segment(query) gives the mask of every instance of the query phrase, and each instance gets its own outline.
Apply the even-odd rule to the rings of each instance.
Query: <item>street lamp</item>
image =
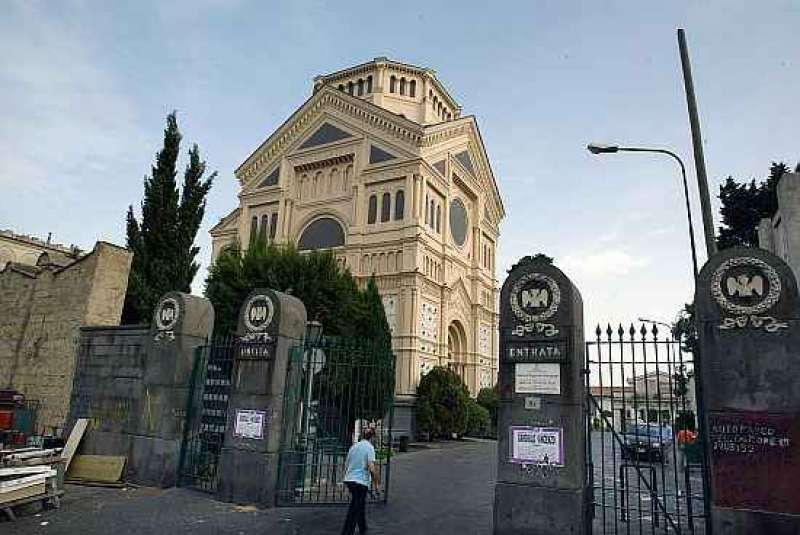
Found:
[[[685,165],[679,156],[673,152],[665,149],[636,147],[624,147],[612,144],[604,144],[590,143],[586,148],[594,155],[622,152],[642,152],[662,154],[666,155],[674,159],[679,165],[681,171],[685,200],[688,224],[688,228],[693,266],[693,273],[695,282],[698,276],[698,266],[695,241],[687,180],[686,177]]]

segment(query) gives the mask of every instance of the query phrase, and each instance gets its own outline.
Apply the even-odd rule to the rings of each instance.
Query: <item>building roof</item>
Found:
[[[74,246],[68,246],[58,243],[52,242],[48,240],[43,240],[37,237],[24,234],[18,234],[9,229],[0,229],[0,238],[5,238],[39,248],[42,248],[70,255],[76,253],[80,254],[82,251]]]
[[[452,108],[460,112],[462,108],[439,79],[434,69],[414,65],[393,60],[386,57],[376,57],[373,60],[343,69],[331,73],[320,75],[314,77],[315,86],[315,90],[322,85],[344,77],[348,77],[379,65],[383,65],[428,78],[441,93],[450,101],[449,103]]]

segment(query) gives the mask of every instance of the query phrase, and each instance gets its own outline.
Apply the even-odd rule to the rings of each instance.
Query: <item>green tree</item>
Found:
[[[491,417],[489,412],[485,407],[478,403],[475,399],[469,398],[467,402],[466,430],[465,434],[468,436],[479,437],[485,437],[489,435],[491,428]]]
[[[193,245],[205,212],[206,198],[215,177],[215,172],[206,177],[206,162],[202,160],[197,144],[191,148],[180,191],[177,184],[177,163],[182,138],[177,123],[176,112],[167,115],[162,148],[157,154],[150,176],[144,178],[144,196],[141,206],[141,220],[137,220],[132,205],[128,209],[126,220],[126,245],[134,253],[122,317],[124,323],[148,323],[158,298],[168,291],[176,290],[188,292],[199,267],[195,258],[200,249]]]
[[[480,390],[476,399],[477,403],[484,407],[488,412],[490,416],[492,432],[497,429],[497,423],[499,403],[499,395],[498,386],[496,385],[493,387],[485,387]]]
[[[467,428],[467,406],[470,399],[468,391],[462,380],[454,371],[444,367],[436,366],[422,378],[417,389],[417,422],[421,432],[426,433],[432,438],[437,437],[450,438],[453,434],[463,435]]]
[[[303,301],[309,319],[322,323],[326,340],[321,347],[306,349],[324,354],[324,364],[315,377],[311,396],[317,403],[319,432],[338,439],[344,444],[349,440],[356,419],[374,420],[385,417],[394,391],[394,357],[391,351],[391,333],[386,319],[381,297],[374,279],[370,278],[362,292],[348,270],[341,268],[330,251],[313,251],[301,253],[292,245],[276,246],[256,238],[244,252],[237,244],[223,250],[211,268],[206,283],[205,294],[215,307],[215,330],[217,335],[226,335],[236,331],[239,309],[252,289],[260,287],[269,288],[291,294]]]
[[[542,253],[537,253],[534,255],[528,255],[523,257],[511,267],[508,271],[509,273],[516,268],[519,267],[537,262],[542,262],[548,264],[553,264],[554,258]]]
[[[747,183],[740,183],[729,176],[721,186],[719,191],[721,224],[717,240],[718,249],[723,249],[737,246],[758,247],[757,227],[761,219],[772,217],[777,209],[776,187],[781,176],[790,170],[786,164],[773,162],[770,167],[770,172],[766,179],[758,183],[754,179]]]

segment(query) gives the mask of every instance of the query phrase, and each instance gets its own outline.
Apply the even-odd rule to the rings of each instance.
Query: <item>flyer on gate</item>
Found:
[[[564,454],[563,429],[554,427],[516,426],[511,426],[510,431],[510,445],[511,449],[510,462],[524,464],[558,466],[564,466]]]

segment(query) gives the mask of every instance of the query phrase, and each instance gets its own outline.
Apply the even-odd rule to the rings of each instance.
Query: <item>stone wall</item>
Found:
[[[779,179],[776,189],[776,195],[778,203],[778,209],[773,217],[762,219],[758,228],[759,247],[768,250],[786,262],[791,268],[796,279],[800,277],[800,173],[786,173]]]
[[[119,324],[133,254],[123,248],[99,241],[92,252],[66,266],[50,264],[32,266],[10,263],[0,272],[0,387],[20,390],[27,399],[39,401],[40,406],[37,422],[38,432],[58,432],[65,424],[69,407],[80,327],[87,325],[110,326]]]

